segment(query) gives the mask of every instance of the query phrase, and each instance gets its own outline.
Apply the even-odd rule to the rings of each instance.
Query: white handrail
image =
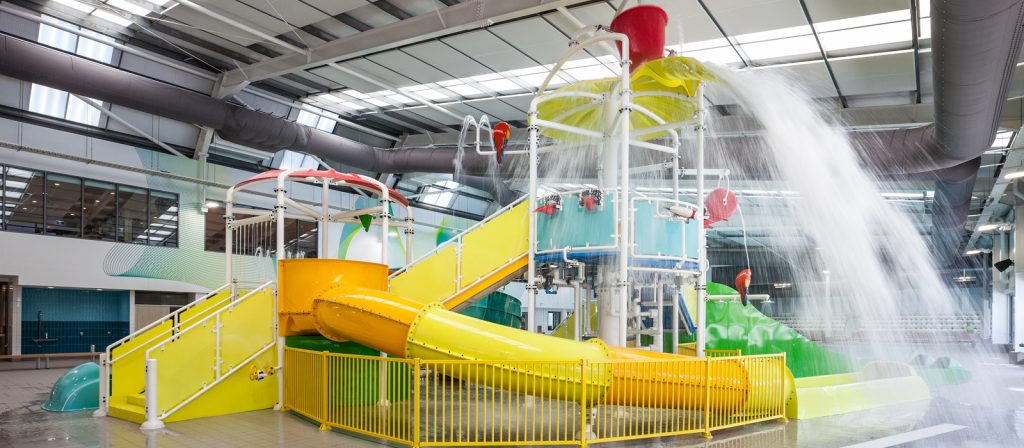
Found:
[[[157,326],[172,317],[190,309],[212,297],[226,289],[229,285],[225,284],[202,297],[166,315],[162,318],[155,321],[107,346],[106,351],[109,354],[112,349]]]
[[[189,403],[254,359],[277,343],[276,334],[271,338],[271,342],[263,346],[256,352],[224,374],[220,373],[220,348],[219,325],[221,314],[233,308],[250,297],[271,287],[276,281],[268,281],[260,286],[184,329],[172,336],[156,343],[145,352],[145,358],[147,362],[145,400],[146,426],[153,427],[163,426],[159,422]],[[157,411],[158,404],[157,399],[158,394],[157,381],[157,367],[156,360],[151,357],[153,351],[164,348],[166,344],[199,327],[205,327],[206,323],[212,319],[218,323],[218,336],[216,340],[216,352],[214,363],[217,369],[217,376],[216,380],[173,406],[170,411],[162,412]]]
[[[451,245],[457,243],[463,236],[500,216],[526,200],[527,196],[524,195],[489,216],[469,227],[463,230],[457,235],[432,249],[400,269],[396,271],[389,276],[389,280],[406,271],[411,267],[428,258]]]

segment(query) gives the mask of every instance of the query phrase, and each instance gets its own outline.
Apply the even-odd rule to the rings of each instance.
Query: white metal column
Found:
[[[1024,351],[1024,347],[1020,346],[1024,343],[1024,265],[1018,267],[1015,263],[1014,268],[1014,291],[1011,306],[1011,316],[1009,320],[1011,340],[1010,340],[1012,352],[1020,352]],[[1014,256],[1019,253],[1024,253],[1024,206],[1016,206],[1014,209],[1014,225],[1013,234]]]
[[[697,89],[696,97],[698,106],[698,122],[696,130],[696,146],[697,194],[696,203],[698,207],[697,219],[698,237],[698,275],[696,288],[697,296],[697,316],[695,353],[697,357],[703,357],[706,343],[706,304],[707,262],[705,216],[704,153],[705,114],[704,90],[702,82]]]

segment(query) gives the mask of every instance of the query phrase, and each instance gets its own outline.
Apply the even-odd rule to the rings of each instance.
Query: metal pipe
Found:
[[[705,216],[706,211],[705,206],[704,151],[704,136],[706,128],[706,115],[703,91],[704,85],[702,81],[698,86],[696,97],[698,102],[698,123],[696,129],[696,139],[697,201],[698,211],[697,218],[698,240],[698,273],[696,289],[697,293],[697,320],[695,353],[698,358],[704,357],[704,352],[706,341],[706,302],[707,262]]]
[[[619,224],[620,232],[618,265],[620,304],[619,328],[620,334],[619,346],[624,348],[627,344],[627,332],[628,306],[630,291],[628,272],[628,265],[631,246],[630,234],[632,226],[632,212],[629,200],[630,176],[629,168],[630,114],[632,109],[630,83],[629,37],[625,35],[619,35],[614,37],[621,42],[620,71],[619,87],[621,90],[618,114],[619,126],[620,187],[621,191],[619,199],[620,211]]]

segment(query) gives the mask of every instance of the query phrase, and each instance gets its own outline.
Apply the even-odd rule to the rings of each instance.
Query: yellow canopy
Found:
[[[648,110],[666,123],[680,122],[692,119],[697,110],[696,102],[692,99],[700,82],[717,80],[695,59],[677,56],[653,60],[642,65],[632,73],[630,85],[634,104]],[[605,106],[585,97],[561,97],[541,102],[538,106],[539,118],[593,131],[606,132],[615,116],[605,117]],[[575,83],[556,90],[555,92],[585,92],[599,94],[609,94],[614,92],[619,81],[616,77]],[[632,110],[630,117],[631,129],[640,129],[659,125],[656,120],[637,110]],[[557,140],[577,140],[586,138],[577,134],[549,128],[542,128],[542,134]],[[641,140],[649,140],[664,135],[663,130],[636,137]],[[666,92],[684,96],[644,95],[651,92]]]

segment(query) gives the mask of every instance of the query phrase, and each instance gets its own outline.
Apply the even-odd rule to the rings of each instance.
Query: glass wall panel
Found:
[[[297,222],[298,230],[298,240],[296,258],[317,258],[318,242],[318,224],[315,222],[301,220]]]
[[[46,234],[59,236],[80,237],[82,230],[82,180],[79,178],[55,174],[47,173],[46,178],[45,214],[46,220]]]
[[[225,238],[226,234],[225,221],[225,209],[223,204],[216,208],[209,208],[205,214],[205,237],[204,250],[223,253],[225,250]]]
[[[117,194],[119,214],[118,218],[117,241],[131,243],[147,244],[148,238],[145,234],[148,227],[148,216],[147,212],[148,202],[148,191],[144,189],[124,186],[119,186]]]
[[[147,233],[149,244],[161,246],[177,246],[178,240],[178,196],[175,194],[157,191],[150,191],[149,206],[150,224]]]
[[[84,238],[107,241],[114,241],[116,237],[116,231],[117,201],[115,184],[105,182],[86,180],[84,184],[83,218],[84,222]]]
[[[43,219],[45,189],[44,172],[8,167],[6,171],[4,190],[6,213],[9,213],[6,225],[6,230],[27,233],[43,233],[44,226]]]

